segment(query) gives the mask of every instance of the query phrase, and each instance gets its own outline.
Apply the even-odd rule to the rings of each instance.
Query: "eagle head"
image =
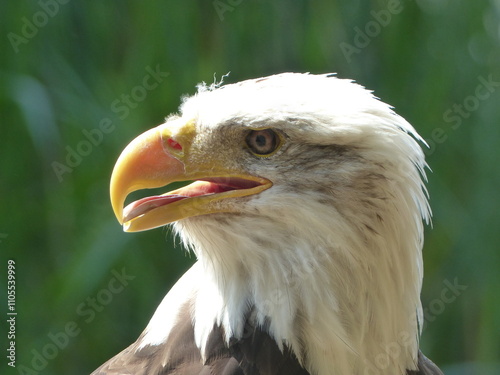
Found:
[[[193,337],[203,362],[207,360],[211,334],[215,327],[222,328],[224,345],[244,339],[249,325],[266,332],[281,350],[290,350],[302,367],[312,374],[403,374],[417,368],[419,328],[423,321],[421,304],[423,221],[429,221],[430,213],[423,181],[426,164],[419,142],[424,142],[410,124],[361,86],[330,74],[320,75],[286,73],[227,85],[199,85],[197,94],[184,99],[178,114],[168,117],[165,123],[145,132],[130,143],[118,159],[111,178],[111,202],[116,215],[126,232],[142,231],[172,223],[182,242],[196,254],[197,262],[166,297],[138,342],[136,351],[166,343],[180,318],[181,305],[186,306],[193,326]],[[135,190],[165,187],[175,182],[176,188],[163,194],[143,198],[124,206],[126,197]],[[162,357],[167,364],[170,352]]]

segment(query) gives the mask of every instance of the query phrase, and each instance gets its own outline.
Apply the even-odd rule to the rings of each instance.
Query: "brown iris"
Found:
[[[246,137],[246,143],[249,148],[255,155],[260,156],[270,156],[280,145],[280,137],[274,130],[270,129],[261,129],[259,130],[254,130],[250,131]]]

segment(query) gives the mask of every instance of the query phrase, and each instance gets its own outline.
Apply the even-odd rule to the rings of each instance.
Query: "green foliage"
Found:
[[[194,261],[177,245],[174,249],[172,236],[167,230],[125,235],[115,220],[108,199],[109,176],[118,154],[135,135],[162,122],[164,117],[178,108],[181,95],[194,93],[196,82],[210,82],[231,70],[228,82],[286,71],[337,72],[340,77],[355,79],[396,108],[428,142],[429,188],[434,215],[433,224],[426,232],[423,304],[428,310],[422,345],[427,355],[453,375],[469,373],[465,363],[488,364],[491,373],[497,373],[500,348],[500,306],[497,289],[500,283],[499,220],[498,210],[500,115],[500,40],[499,31],[500,9],[498,1],[439,0],[399,1],[261,1],[253,0],[187,1],[94,1],[43,0],[28,2],[4,1],[0,7],[1,26],[0,105],[1,116],[0,161],[0,247],[2,276],[10,258],[16,261],[17,301],[16,342],[17,348],[16,369],[7,368],[7,373],[86,374],[136,339],[170,286]],[[456,279],[466,287],[451,303],[443,300],[443,291]],[[123,285],[112,281],[123,269],[132,278]],[[6,277],[2,277],[0,288],[3,312],[7,295]],[[2,318],[2,331],[7,332],[6,319]]]

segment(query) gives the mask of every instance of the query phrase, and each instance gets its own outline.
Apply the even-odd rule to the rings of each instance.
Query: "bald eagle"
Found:
[[[159,374],[360,375],[443,374],[438,368],[419,351],[419,337],[423,321],[421,301],[423,224],[431,219],[424,183],[426,162],[418,141],[424,142],[411,125],[360,85],[331,74],[321,75],[285,73],[228,85],[199,85],[197,94],[183,100],[179,113],[166,118],[166,122],[138,136],[122,152],[113,170],[110,189],[113,211],[126,232],[141,231],[170,224],[185,246],[196,255],[197,261],[170,290],[137,341],[98,368],[93,374]],[[136,190],[161,187],[180,180],[191,183],[161,195],[145,197],[123,207],[128,194]]]

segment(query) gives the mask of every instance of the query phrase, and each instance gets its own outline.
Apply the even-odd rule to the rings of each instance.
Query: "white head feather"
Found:
[[[332,76],[287,73],[215,88],[202,86],[196,95],[185,100],[181,107],[181,118],[195,121],[200,144],[219,142],[221,148],[231,148],[231,128],[275,128],[286,136],[283,147],[271,157],[262,159],[243,158],[231,161],[250,173],[272,180],[273,187],[259,194],[234,202],[220,202],[236,205],[237,214],[216,214],[189,218],[173,224],[181,238],[199,258],[194,319],[196,341],[202,351],[214,323],[223,324],[227,338],[243,336],[244,320],[252,307],[254,323],[265,327],[281,346],[288,345],[312,374],[403,374],[407,369],[416,369],[419,330],[422,320],[422,309],[419,297],[423,271],[421,251],[423,238],[422,220],[429,221],[430,212],[422,179],[425,163],[423,153],[416,140],[422,141],[412,126],[361,86]]]

